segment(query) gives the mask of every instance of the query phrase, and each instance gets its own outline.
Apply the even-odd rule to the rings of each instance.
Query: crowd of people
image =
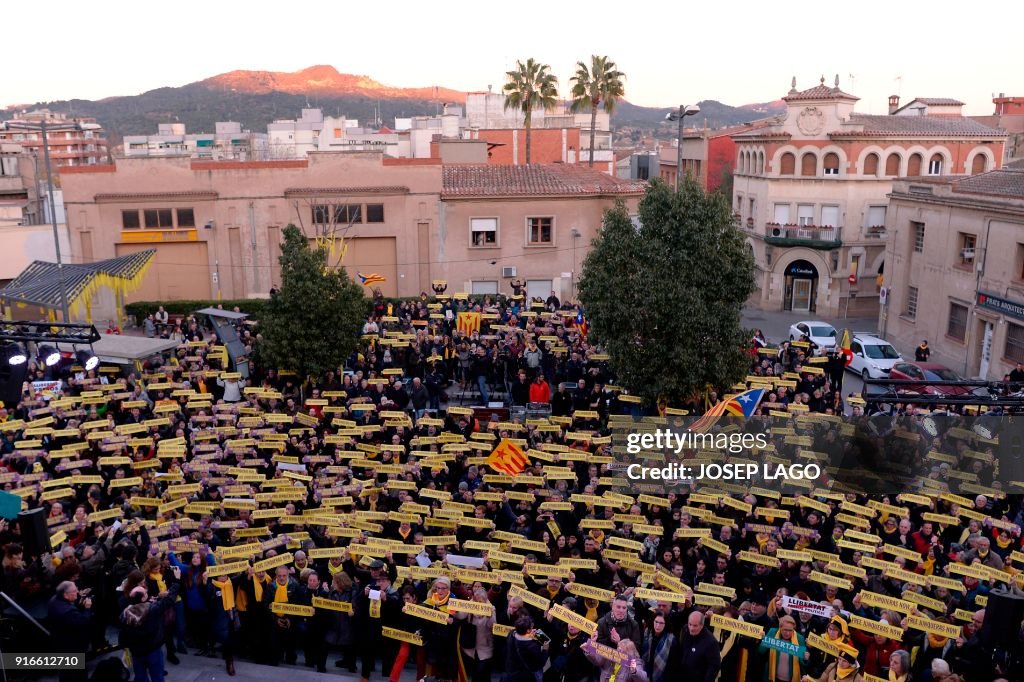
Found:
[[[1023,679],[1020,612],[1006,619],[1001,594],[1021,587],[1021,497],[1004,493],[994,478],[992,445],[967,434],[926,445],[897,432],[872,434],[922,473],[920,488],[861,495],[817,487],[785,489],[685,486],[660,494],[622,493],[614,435],[640,408],[616,383],[607,358],[589,342],[581,312],[554,299],[528,307],[519,299],[454,300],[424,297],[418,302],[371,304],[360,348],[339,370],[304,379],[259,364],[259,326],[239,326],[239,336],[256,362],[250,378],[229,372],[221,341],[193,318],[182,322],[178,350],[138,371],[32,367],[33,379],[60,380],[61,391],[43,396],[28,383],[22,401],[0,410],[3,489],[45,513],[51,551],[34,553],[19,522],[0,522],[3,590],[20,604],[47,603],[47,623],[61,650],[97,651],[123,646],[138,682],[163,682],[166,664],[185,652],[222,656],[231,676],[237,657],[273,666],[298,663],[398,682],[405,669],[441,680],[536,682],[802,681],[979,682]],[[842,363],[797,341],[775,349],[752,343],[750,377],[734,388],[767,387],[755,425],[792,416],[756,461],[842,458],[854,440],[839,416],[861,416],[866,405],[842,397]],[[527,456],[525,470],[513,477],[487,465],[498,442],[509,442]],[[682,405],[658,405],[657,420],[700,414],[720,398],[713,390]],[[485,414],[460,404],[502,400],[507,407]],[[479,327],[459,332],[463,313],[479,313]],[[899,414],[917,419],[911,405]]]

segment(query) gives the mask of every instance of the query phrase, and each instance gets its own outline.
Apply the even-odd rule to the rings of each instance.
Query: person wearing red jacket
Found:
[[[933,536],[933,523],[926,521],[922,525],[920,530],[911,534],[910,538],[910,542],[915,552],[923,554],[937,541],[937,537]]]
[[[529,387],[529,402],[534,403],[550,403],[551,397],[551,392],[549,384],[547,383],[542,374],[538,372],[533,383]]]
[[[901,649],[900,642],[878,635],[873,635],[851,628],[851,635],[858,649],[864,652],[864,673],[885,679],[888,675],[889,661],[893,652]]]

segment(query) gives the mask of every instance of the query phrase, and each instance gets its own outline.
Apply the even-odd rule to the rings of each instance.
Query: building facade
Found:
[[[157,135],[130,135],[124,137],[121,153],[125,157],[186,155],[193,158],[213,160],[267,160],[269,156],[268,134],[242,130],[240,122],[215,122],[215,133],[187,134],[183,123],[159,123]]]
[[[200,161],[183,157],[118,159],[115,164],[74,169],[63,176],[71,243],[71,262],[90,262],[155,247],[157,253],[142,285],[128,300],[229,299],[267,296],[271,286],[280,286],[280,233],[287,224],[300,226],[311,240],[322,239],[331,247],[331,264],[344,266],[353,277],[358,273],[383,275],[380,292],[390,296],[416,296],[438,278],[450,281],[450,291],[508,291],[508,282],[517,277],[529,278],[535,291],[542,284],[562,296],[571,295],[576,269],[601,223],[603,211],[621,197],[635,206],[644,189],[641,184],[618,181],[595,170],[562,164],[516,167],[464,164],[446,167],[437,159],[391,159],[378,152],[318,152],[303,159],[260,162]],[[90,306],[97,319],[112,319],[117,301],[99,298]]]
[[[1024,169],[1002,169],[968,177],[910,178],[894,182],[887,217],[888,249],[892,268],[880,322],[889,339],[907,350],[928,339],[933,359],[965,375],[999,381],[1019,362],[1024,362]]]
[[[948,112],[949,106],[935,106],[941,115],[865,115],[853,111],[858,98],[840,90],[837,76],[834,87],[821,84],[799,92],[794,85],[784,100],[789,110],[777,123],[732,136],[736,146],[733,198],[734,214],[754,255],[760,287],[751,303],[765,310],[791,310],[826,316],[878,314],[878,292],[883,283],[888,195],[894,178],[912,176],[940,177],[984,172],[1000,167],[1006,133]]]
[[[101,164],[108,162],[107,138],[103,129],[92,117],[72,117],[44,109],[22,114],[8,121],[0,122],[0,142],[16,143],[24,147],[26,151],[43,159],[42,133],[36,128],[45,123],[52,166],[56,168]],[[21,128],[21,124],[35,129]]]

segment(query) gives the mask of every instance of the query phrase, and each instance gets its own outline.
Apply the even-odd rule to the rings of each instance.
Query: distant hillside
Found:
[[[746,105],[735,107],[712,100],[698,102],[701,112],[689,118],[686,126],[705,126],[705,121],[708,128],[714,129],[741,124],[781,113],[786,109],[782,102]],[[638,106],[622,100],[613,115],[613,124],[618,127],[626,126],[630,127],[675,130],[678,124],[664,120],[666,115],[679,107],[659,108]]]
[[[217,121],[239,121],[244,129],[263,132],[272,120],[297,118],[305,106],[319,107],[328,115],[344,115],[370,125],[378,115],[383,125],[393,125],[393,118],[437,113],[444,102],[465,103],[466,93],[442,87],[399,88],[381,84],[366,76],[343,74],[330,66],[314,66],[294,73],[259,71],[233,71],[179,87],[163,87],[132,96],[119,96],[96,101],[80,100],[41,102],[0,111],[0,119],[6,119],[25,109],[44,108],[77,115],[95,117],[107,131],[112,144],[118,144],[124,135],[156,133],[158,123],[183,122],[190,133],[212,132]],[[781,102],[733,107],[714,101],[699,102],[702,112],[687,123],[718,128],[769,116],[782,110]],[[663,120],[670,108],[641,107],[622,100],[612,118],[615,128],[629,127],[663,135],[671,134],[675,127]]]

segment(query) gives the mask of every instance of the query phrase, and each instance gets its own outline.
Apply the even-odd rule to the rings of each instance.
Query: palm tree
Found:
[[[591,115],[589,154],[589,165],[593,167],[596,120],[597,108],[603,104],[604,109],[610,116],[619,98],[624,95],[623,73],[617,70],[616,64],[605,56],[592,55],[590,68],[581,61],[577,63],[576,73],[570,80],[572,87],[571,93],[572,97],[571,112],[590,109]]]
[[[532,111],[539,106],[548,112],[557,104],[557,79],[550,71],[550,66],[530,58],[525,62],[517,61],[516,69],[507,72],[507,81],[503,89],[505,93],[504,110],[515,109],[524,112],[526,133],[526,163],[531,164],[531,137]]]

